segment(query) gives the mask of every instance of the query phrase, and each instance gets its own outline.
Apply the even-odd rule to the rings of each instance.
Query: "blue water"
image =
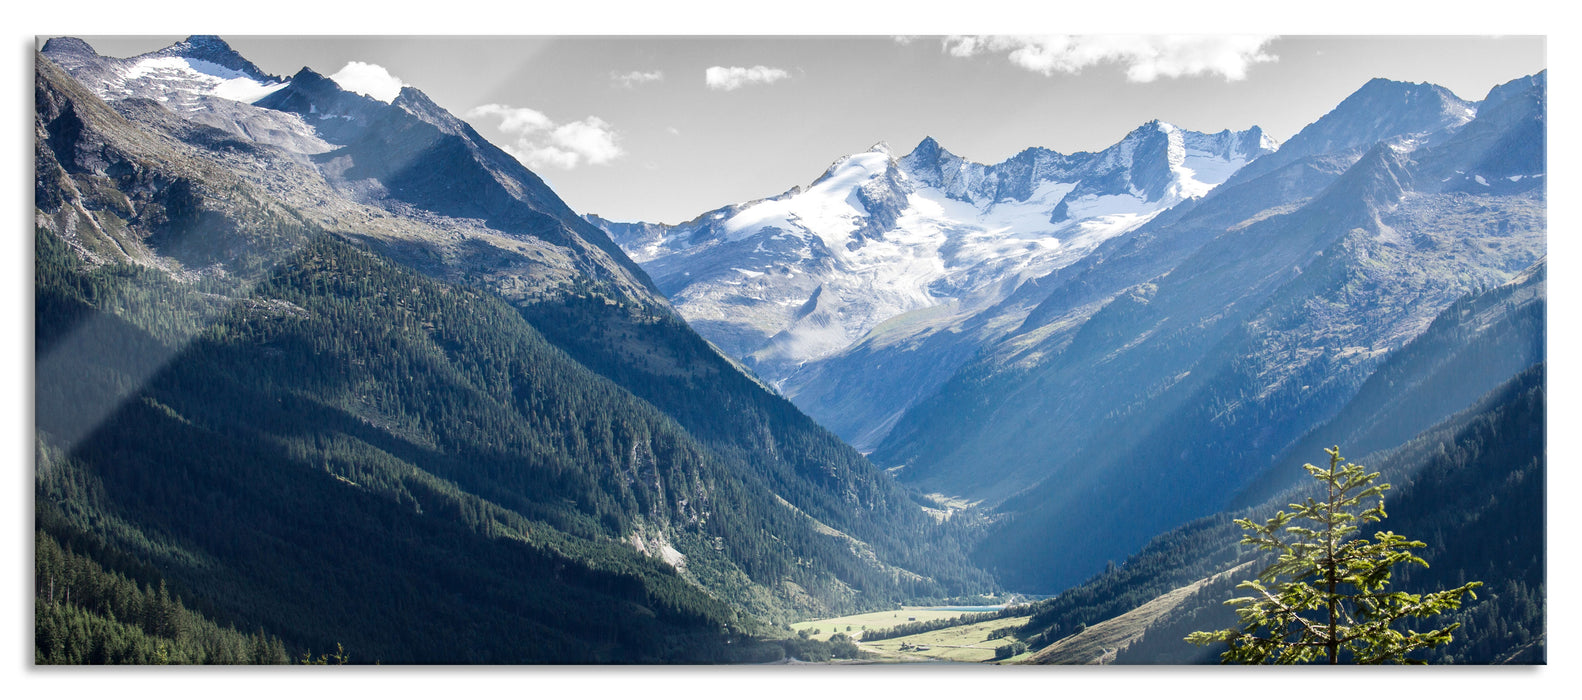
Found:
[[[1004,605],[992,605],[990,606],[965,606],[943,607],[937,607],[925,608],[926,610],[939,611],[983,612],[999,611],[1005,607]]]

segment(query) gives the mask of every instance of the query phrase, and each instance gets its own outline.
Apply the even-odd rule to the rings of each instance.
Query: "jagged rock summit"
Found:
[[[194,61],[200,61],[216,65],[229,70],[238,72],[261,83],[274,83],[283,82],[280,77],[268,74],[237,52],[220,37],[212,35],[192,35],[182,41],[154,52],[150,56],[185,58]]]

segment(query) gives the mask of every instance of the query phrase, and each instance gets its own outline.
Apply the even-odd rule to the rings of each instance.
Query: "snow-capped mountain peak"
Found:
[[[1205,194],[1253,158],[1270,151],[1260,130],[1201,134],[1153,120],[1102,152],[1067,155],[1032,147],[995,166],[976,163],[951,153],[930,136],[899,159],[885,142],[837,160],[814,182],[766,199],[724,207],[674,227],[616,224],[592,218],[648,270],[660,287],[698,329],[732,354],[749,359],[763,376],[781,381],[804,363],[838,353],[897,315],[938,307],[966,312],[999,302],[1020,283],[1068,264],[1108,239],[1134,229],[1170,206]]]
[[[231,46],[218,36],[206,35],[193,35],[180,42],[154,52],[150,56],[182,58],[222,68],[231,73],[243,75],[261,84],[266,84],[283,82],[281,78],[264,72],[250,61],[235,51]]]
[[[944,150],[937,140],[930,136],[925,136],[912,151],[902,158],[910,163],[909,169],[919,169],[930,163],[937,163],[941,157],[950,157],[949,152]]]
[[[236,52],[219,37],[196,35],[162,49],[126,59],[117,59],[99,56],[85,41],[71,39],[50,39],[41,51],[68,70],[77,71],[86,66],[89,73],[77,77],[106,99],[139,97],[157,100],[176,112],[203,110],[205,99],[215,97],[249,104],[285,87],[285,80],[266,73]]]

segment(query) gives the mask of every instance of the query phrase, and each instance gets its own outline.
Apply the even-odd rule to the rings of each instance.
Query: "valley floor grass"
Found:
[[[887,629],[910,622],[926,622],[955,618],[970,613],[959,610],[940,610],[920,608],[899,609],[792,623],[793,631],[818,630],[817,634],[809,634],[812,639],[827,640],[835,634],[845,634],[857,640],[860,649],[872,655],[869,660],[883,663],[932,662],[980,663],[993,660],[996,648],[1016,641],[1013,637],[990,638],[990,634],[998,629],[1020,627],[1028,621],[1028,617],[1000,618],[867,643],[861,641],[862,631]],[[930,647],[926,652],[909,648],[918,646]]]
[[[946,661],[976,663],[992,661],[998,647],[1016,642],[1014,637],[989,638],[995,630],[1018,627],[1029,621],[1028,617],[1002,618],[945,628],[908,636],[882,640],[870,643],[859,642],[859,648],[877,655],[879,660],[906,661]],[[903,645],[911,647],[924,646],[929,647],[928,651],[902,650]]]
[[[894,610],[859,614],[818,620],[805,621],[791,624],[792,631],[799,632],[804,629],[811,630],[819,630],[811,638],[827,641],[835,633],[843,633],[854,638],[859,638],[859,633],[865,629],[872,630],[888,629],[910,622],[927,622],[944,619],[956,618],[969,613],[961,610],[937,610],[922,608],[904,608]]]

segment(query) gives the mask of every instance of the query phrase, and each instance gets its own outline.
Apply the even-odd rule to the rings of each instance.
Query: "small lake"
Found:
[[[975,606],[958,606],[936,607],[922,608],[923,610],[940,611],[980,612],[991,612],[1001,610],[1007,606],[1003,605]]]

